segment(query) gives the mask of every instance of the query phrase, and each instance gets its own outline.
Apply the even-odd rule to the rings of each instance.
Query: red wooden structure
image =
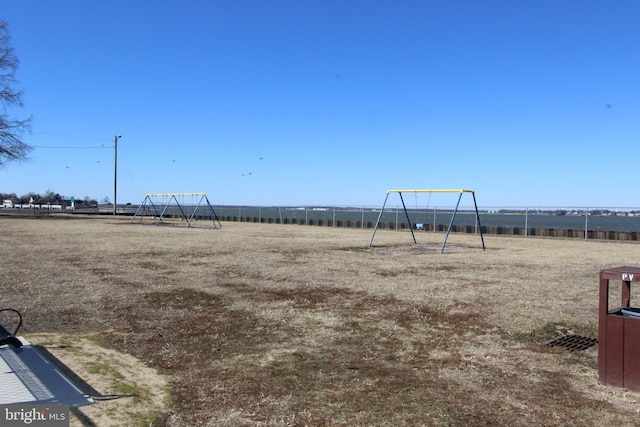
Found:
[[[640,282],[640,267],[621,266],[600,271],[599,288],[599,318],[598,357],[599,379],[601,383],[613,386],[622,387],[640,392],[640,308],[631,307],[631,282]],[[610,280],[621,281],[621,302],[619,307],[609,309],[609,290]]]

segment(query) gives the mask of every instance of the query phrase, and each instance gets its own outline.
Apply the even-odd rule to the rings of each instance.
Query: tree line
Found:
[[[31,192],[18,197],[16,193],[0,193],[0,202],[6,200],[11,200],[18,204],[33,204],[44,205],[48,204],[57,205],[64,205],[70,203],[70,199],[59,194],[51,190],[47,190],[42,194]],[[87,196],[81,199],[75,199],[75,205],[93,206],[98,205],[98,201],[94,198]],[[100,201],[100,204],[110,204],[110,199],[107,196]]]

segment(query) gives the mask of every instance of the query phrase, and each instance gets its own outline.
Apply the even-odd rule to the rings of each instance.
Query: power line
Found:
[[[58,149],[94,149],[113,148],[113,146],[106,146],[102,143],[101,146],[66,146],[52,145],[32,145],[31,147],[35,148]],[[33,133],[60,137],[86,140],[103,141],[111,141],[104,138],[91,137],[72,135],[59,134],[47,132],[33,131]]]
[[[101,149],[108,148],[110,149],[115,147],[111,146],[60,146],[45,146],[33,145],[31,147],[35,148],[39,148],[60,149]]]

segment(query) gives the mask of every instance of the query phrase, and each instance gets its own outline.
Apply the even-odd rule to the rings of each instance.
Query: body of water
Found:
[[[570,210],[563,215],[542,212],[537,209],[520,213],[499,213],[492,209],[483,209],[480,213],[480,221],[483,226],[490,226],[581,230],[640,232],[640,217],[623,213],[604,215],[585,214],[586,210]],[[380,208],[294,207],[258,207],[244,206],[240,207],[214,206],[214,210],[219,217],[254,218],[273,218],[281,222],[285,219],[296,219],[296,222],[307,221],[360,221],[365,228],[371,223],[375,224],[380,212]],[[436,209],[408,209],[410,219],[413,224],[449,224],[454,209],[440,208]],[[406,215],[402,207],[386,207],[380,221],[387,222],[407,223]],[[475,213],[467,208],[458,211],[453,224],[460,225],[475,225],[476,221]]]

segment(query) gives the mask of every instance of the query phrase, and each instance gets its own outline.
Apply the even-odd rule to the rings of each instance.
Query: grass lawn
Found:
[[[409,232],[378,230],[373,248],[367,248],[372,230],[286,225],[223,222],[220,230],[129,224],[129,218],[54,215],[42,218],[0,216],[3,233],[0,262],[3,276],[1,305],[18,308],[26,319],[21,334],[49,349],[100,393],[130,396],[81,408],[75,414],[71,425],[260,426],[543,425],[637,425],[640,421],[640,394],[598,383],[597,346],[573,352],[543,344],[561,334],[598,335],[598,273],[602,269],[623,265],[640,266],[640,244],[634,243],[493,236],[485,236],[486,251],[476,235],[451,234],[445,254],[438,253],[444,234],[417,232],[418,245],[413,245]]]

